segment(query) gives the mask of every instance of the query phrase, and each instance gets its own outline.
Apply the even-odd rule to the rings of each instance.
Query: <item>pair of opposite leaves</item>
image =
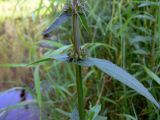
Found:
[[[95,66],[105,73],[109,75],[119,81],[133,89],[145,97],[153,103],[160,109],[160,105],[151,94],[137,79],[121,68],[117,66],[111,62],[106,60],[95,58],[86,58],[73,63],[83,66]],[[54,30],[59,26],[67,21],[67,20],[73,15],[65,11],[50,25],[43,33],[43,35],[47,35],[48,34]],[[35,62],[32,64],[36,63],[41,62],[48,60],[54,60],[52,59],[63,61],[69,61],[69,56],[65,55],[57,55],[55,56],[51,56],[47,58],[42,59]]]

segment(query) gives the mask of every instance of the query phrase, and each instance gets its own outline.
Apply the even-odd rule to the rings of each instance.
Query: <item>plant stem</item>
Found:
[[[75,58],[77,61],[80,57],[80,39],[79,22],[78,17],[77,13],[78,14],[76,10],[78,0],[77,2],[77,0],[73,0],[72,3],[72,7],[73,13],[72,17],[73,23],[73,36],[74,52]],[[76,71],[76,82],[77,86],[78,102],[78,108],[80,120],[84,120],[85,116],[84,117],[85,113],[84,115],[84,109],[83,94],[82,78],[81,71],[81,66],[77,65],[75,65]]]
[[[75,13],[73,13],[73,19],[72,17],[73,21],[73,45],[74,43],[73,47],[74,45],[75,54],[77,58],[80,58],[80,39],[79,30],[79,26],[78,15]]]
[[[78,100],[78,108],[80,120],[84,120],[84,109],[83,94],[82,80],[81,75],[81,66],[76,65],[76,82],[77,86]]]

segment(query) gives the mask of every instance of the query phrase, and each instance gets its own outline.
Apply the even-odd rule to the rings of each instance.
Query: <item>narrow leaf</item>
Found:
[[[142,3],[137,7],[141,7],[154,6],[160,6],[160,2],[156,2],[146,1]]]
[[[147,89],[135,78],[131,75],[121,68],[117,66],[109,61],[95,58],[90,58],[91,60],[95,65],[96,66],[101,70],[107,74],[111,76],[124,84],[128,86],[136,91],[140,94],[147,98],[149,100],[153,103],[160,109],[160,105],[159,104]]]
[[[93,65],[94,65],[107,74],[119,81],[131,88],[138,92],[140,94],[145,97],[153,103],[160,109],[160,105],[159,104],[147,89],[148,88],[146,88],[135,78],[127,72],[121,68],[112,63],[112,62],[105,60],[94,58],[88,58],[82,61],[86,62],[84,63],[89,63]]]
[[[140,14],[135,16],[132,18],[136,18],[146,20],[155,21],[155,19],[152,15],[148,14]]]
[[[86,18],[87,17],[83,14],[80,15],[78,14],[80,21],[82,25],[89,35],[91,32],[91,30],[88,25]]]
[[[51,58],[43,58],[41,59],[40,59],[31,63],[28,64],[28,66],[30,66],[42,63],[43,62],[54,60]]]
[[[37,67],[36,68],[34,72],[34,80],[36,91],[37,97],[37,101],[40,108],[40,112],[41,112],[42,108],[42,99],[40,87],[41,81],[40,83],[39,70],[39,66]],[[42,113],[39,114],[43,115],[42,114]],[[40,117],[41,117],[41,116],[40,115]]]
[[[136,120],[138,119],[128,114],[119,114],[119,116],[124,117],[128,120]]]
[[[59,55],[55,55],[52,57],[50,58],[57,60],[65,62],[65,61],[69,61],[69,56],[65,54],[61,54]]]
[[[144,65],[144,69],[149,76],[159,84],[160,84],[160,78],[153,72],[145,66]]]
[[[95,64],[89,59],[91,58],[86,58],[81,60],[80,60],[76,62],[75,63],[79,65],[89,67],[89,66],[93,66]]]
[[[33,62],[27,65],[30,66],[37,64],[41,64],[40,63],[54,60],[57,60],[65,62],[65,61],[69,61],[69,56],[65,54],[61,54],[59,55],[55,55],[51,57],[46,57]]]
[[[21,67],[26,67],[28,65],[24,63],[19,63],[21,64],[17,63],[12,63],[14,64],[0,64],[0,67],[12,67],[10,68],[14,67],[12,68]]]
[[[48,34],[58,27],[62,24],[65,23],[70,17],[72,15],[66,12],[62,13],[54,22],[53,24],[52,22],[52,24],[48,29],[43,32],[43,35],[47,35]]]

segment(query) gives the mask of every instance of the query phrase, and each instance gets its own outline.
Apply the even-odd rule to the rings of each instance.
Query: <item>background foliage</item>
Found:
[[[131,73],[143,83],[158,101],[160,101],[159,97],[160,93],[159,81],[160,69],[160,21],[160,2],[156,0],[98,0],[93,2],[93,0],[86,0],[86,22],[81,23],[81,37],[82,43],[95,43],[87,47],[90,55],[109,60],[122,67]],[[56,33],[50,37],[50,40],[42,35],[43,30],[53,22],[60,13],[66,1],[64,0],[54,0],[50,1],[46,0],[33,1],[29,0],[5,1],[4,0],[0,2],[0,62],[1,66],[0,71],[0,89],[3,90],[15,85],[32,84],[34,71],[29,68],[11,68],[17,66],[13,63],[29,63],[39,58],[43,55],[57,53],[54,50],[63,46],[66,47],[71,39],[71,26],[69,22],[59,28],[61,29],[56,31]],[[130,89],[120,84],[116,81],[113,81],[111,77],[105,75],[95,68],[89,69],[85,68],[83,72],[83,79],[85,86],[85,105],[86,109],[97,104],[101,104],[101,109],[100,114],[106,116],[111,120],[123,119],[132,120],[142,119],[151,120],[159,120],[160,118],[159,112],[152,104]],[[50,106],[52,114],[48,117],[51,119],[54,118],[55,120],[64,119],[68,119],[68,112],[71,112],[76,103],[75,98],[76,91],[75,84],[74,67],[67,64],[59,64],[59,62],[52,62],[41,65],[40,70],[40,77],[42,81],[47,80],[55,90],[55,93],[49,97],[45,97],[44,103],[46,107]],[[12,65],[7,64],[12,63]]]

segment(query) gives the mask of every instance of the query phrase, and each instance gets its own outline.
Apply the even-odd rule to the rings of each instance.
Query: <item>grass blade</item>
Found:
[[[39,71],[39,67],[38,65],[35,69],[34,74],[34,80],[35,86],[37,97],[38,104],[40,109],[40,120],[42,120],[42,99],[40,87],[41,82],[40,81]]]
[[[160,78],[153,72],[145,66],[144,67],[143,65],[144,69],[149,76],[159,84],[160,84]]]

